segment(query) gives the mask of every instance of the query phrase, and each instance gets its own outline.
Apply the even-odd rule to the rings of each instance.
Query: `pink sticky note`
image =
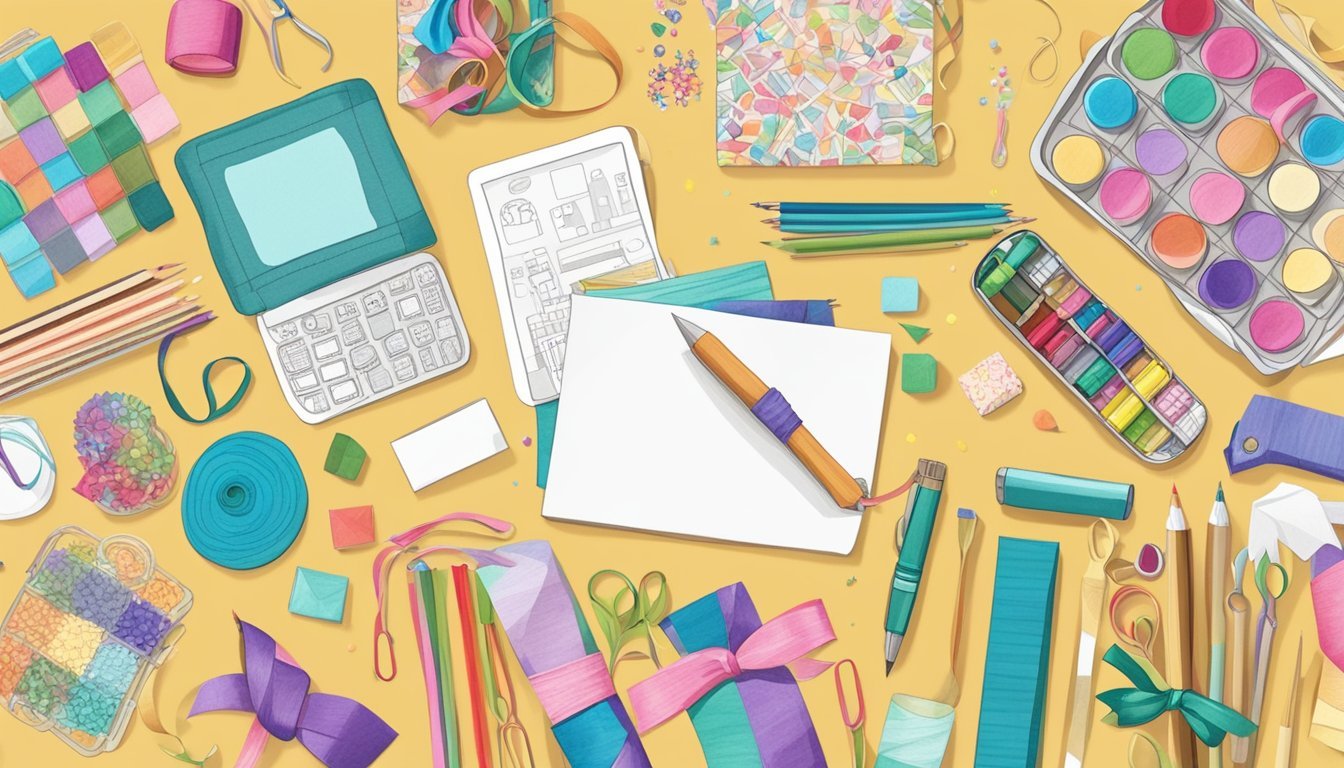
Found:
[[[84,179],[79,179],[55,194],[55,203],[65,220],[72,225],[96,212],[96,208]]]
[[[115,247],[116,242],[104,223],[101,217],[94,214],[73,225],[73,231],[90,260],[95,260],[109,252]]]
[[[146,144],[151,144],[177,128],[180,124],[179,120],[167,99],[162,93],[157,93],[144,103],[132,109],[131,114],[141,133]]]
[[[129,105],[133,109],[148,101],[159,93],[158,89],[145,63],[141,61],[114,78],[116,85]]]
[[[64,67],[60,67],[35,83],[35,88],[40,99],[49,113],[53,112],[75,100],[77,92],[75,87]]]

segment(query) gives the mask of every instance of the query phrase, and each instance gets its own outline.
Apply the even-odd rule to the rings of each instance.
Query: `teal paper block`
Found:
[[[901,388],[903,392],[910,394],[920,394],[932,392],[936,388],[937,370],[937,362],[932,355],[920,353],[908,353],[902,355],[901,366]]]
[[[881,285],[881,308],[884,313],[898,313],[913,312],[918,309],[919,288],[917,279],[912,277],[883,277]]]
[[[120,99],[110,81],[104,81],[88,91],[79,94],[78,99],[83,107],[91,123],[96,126],[104,122],[115,114],[123,111]]]
[[[41,165],[42,170],[53,190],[58,191],[69,185],[83,176],[77,164],[68,152],[64,152],[54,158]]]
[[[8,100],[24,88],[30,86],[30,81],[26,74],[19,65],[17,59],[12,59],[0,64],[0,99]]]
[[[297,567],[289,604],[289,612],[298,615],[338,623],[343,621],[349,582],[348,577],[301,567]]]
[[[127,200],[140,226],[146,231],[153,231],[173,218],[174,212],[171,205],[158,182],[152,182],[129,194]]]
[[[68,150],[76,163],[86,176],[90,176],[108,164],[109,159],[94,131],[88,131],[68,142]]]

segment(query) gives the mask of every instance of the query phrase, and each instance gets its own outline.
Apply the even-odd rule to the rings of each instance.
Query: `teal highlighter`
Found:
[[[911,619],[921,581],[946,475],[946,465],[937,461],[919,459],[913,486],[908,497],[904,518],[905,533],[892,582],[886,616],[884,653],[887,675],[891,672],[905,635],[909,632]]]

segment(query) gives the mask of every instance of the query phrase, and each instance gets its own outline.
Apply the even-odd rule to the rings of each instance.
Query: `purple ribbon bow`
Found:
[[[329,768],[366,768],[382,754],[398,734],[380,718],[358,702],[344,697],[309,692],[311,678],[284,648],[265,632],[235,616],[242,635],[244,672],[219,676],[205,682],[199,690],[189,715],[226,710],[256,713],[256,720],[238,762],[239,766],[255,764],[269,735],[284,741],[298,740],[312,755]]]

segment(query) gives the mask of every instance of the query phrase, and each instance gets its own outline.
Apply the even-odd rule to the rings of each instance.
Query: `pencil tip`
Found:
[[[894,661],[885,661],[885,672],[886,676],[889,676],[892,669],[894,665]]]
[[[1219,482],[1217,487],[1216,496],[1216,502],[1224,502],[1225,500],[1223,488],[1221,482]]]

